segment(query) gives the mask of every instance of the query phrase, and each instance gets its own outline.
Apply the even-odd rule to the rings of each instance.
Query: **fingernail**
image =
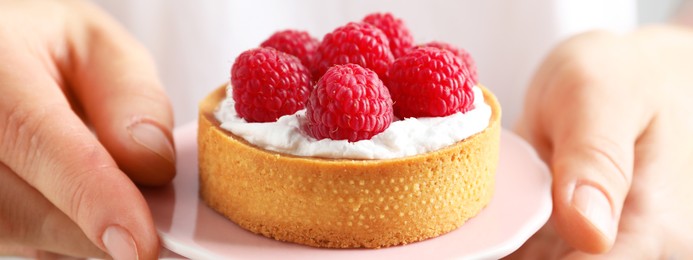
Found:
[[[605,236],[611,239],[615,236],[615,223],[610,202],[602,191],[590,185],[578,185],[574,192],[572,202],[573,206],[597,229]]]
[[[113,259],[118,260],[139,260],[135,242],[130,233],[121,227],[117,226],[109,226],[105,231],[102,237],[102,241],[104,244],[108,252],[107,252]]]
[[[142,122],[138,122],[128,127],[128,132],[135,142],[149,150],[157,154],[169,162],[174,163],[175,157],[175,153],[173,145],[164,132],[160,128],[153,124],[143,121]]]

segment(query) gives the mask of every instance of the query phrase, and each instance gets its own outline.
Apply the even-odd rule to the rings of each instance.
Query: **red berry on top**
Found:
[[[459,48],[447,43],[434,41],[432,42],[421,45],[424,47],[432,47],[439,48],[450,51],[456,55],[457,57],[461,58],[466,65],[469,71],[471,79],[475,85],[478,84],[478,76],[477,67],[475,62],[471,55],[465,49]]]
[[[326,34],[318,48],[312,68],[313,76],[315,80],[319,79],[331,66],[351,63],[356,64],[374,71],[380,76],[384,76],[388,68],[394,59],[389,47],[389,41],[383,32],[377,28],[369,24],[352,22],[344,26],[339,27],[330,33]]]
[[[401,19],[395,17],[389,13],[374,13],[367,16],[363,19],[363,22],[373,25],[383,31],[389,40],[390,48],[395,58],[402,56],[413,46],[413,38],[410,32]]]
[[[474,98],[472,90],[473,84],[468,78],[468,72],[462,60],[449,51],[430,47],[423,47],[414,49],[404,56],[397,59],[392,65],[389,70],[387,83],[394,102],[394,109],[395,115],[401,118],[414,117],[431,117],[446,116],[458,112],[465,112],[471,109]]]
[[[368,139],[388,128],[393,119],[393,103],[387,88],[383,84],[376,73],[355,64],[334,65],[319,80],[306,105],[307,124],[303,127],[309,135],[317,139],[347,140],[351,142]]]
[[[307,99],[312,89],[311,79],[309,70],[303,66],[298,58],[272,48],[265,48],[261,47],[245,51],[237,57],[231,69],[231,81],[235,108],[239,116],[250,122],[269,122],[276,121],[279,117],[292,114],[299,110],[304,108]]]
[[[319,44],[318,40],[312,37],[306,31],[288,30],[280,31],[275,33],[268,39],[261,43],[260,47],[271,47],[291,55],[295,56],[300,59],[303,65],[310,68],[311,61],[316,51]]]

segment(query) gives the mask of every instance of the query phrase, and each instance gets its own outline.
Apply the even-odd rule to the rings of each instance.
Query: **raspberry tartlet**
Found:
[[[272,47],[262,47],[243,52],[232,66],[231,84],[220,86],[200,103],[198,143],[199,147],[200,196],[210,207],[249,231],[279,240],[318,247],[337,248],[378,248],[406,244],[438,236],[454,230],[481,211],[489,202],[494,192],[495,170],[498,163],[501,109],[495,97],[489,90],[473,81],[466,62],[446,48],[414,46],[398,51],[400,56],[394,59],[385,33],[363,23],[341,27],[325,38],[348,39],[347,44],[361,46],[363,41],[372,45],[361,53],[349,47],[341,48],[335,45],[338,40],[323,40],[318,48],[301,48],[317,52],[300,54],[312,59],[309,65]],[[385,17],[389,20],[400,21],[387,13],[367,17]],[[352,31],[339,37],[344,30]]]

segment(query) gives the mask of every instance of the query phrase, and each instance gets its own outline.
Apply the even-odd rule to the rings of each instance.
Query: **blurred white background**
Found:
[[[638,20],[638,24],[644,24],[666,21],[685,0],[637,0]]]

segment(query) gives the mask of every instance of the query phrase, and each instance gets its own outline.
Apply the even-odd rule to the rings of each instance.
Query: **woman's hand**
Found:
[[[527,96],[525,111],[516,130],[536,148],[553,172],[553,188],[554,210],[549,224],[510,257],[532,259],[551,259],[555,258],[586,259],[693,259],[693,146],[693,33],[690,29],[671,26],[647,27],[628,35],[616,35],[603,32],[592,32],[575,37],[559,45],[547,58],[535,76]]]
[[[159,243],[146,202],[133,182],[143,185],[161,185],[170,181],[175,174],[171,129],[173,124],[170,105],[158,79],[154,64],[144,48],[103,12],[85,1],[0,0],[0,254],[16,254],[30,256],[57,254],[84,257],[104,257],[108,254],[116,259],[152,259],[157,257]]]

